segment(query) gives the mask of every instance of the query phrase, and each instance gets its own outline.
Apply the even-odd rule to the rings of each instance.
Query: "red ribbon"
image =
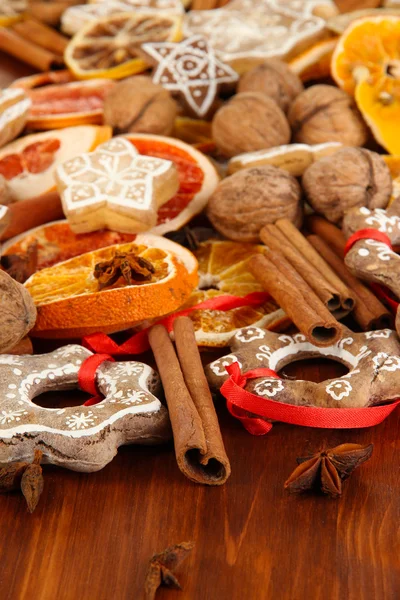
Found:
[[[121,345],[118,344],[107,335],[103,333],[97,333],[85,336],[82,340],[82,344],[87,348],[93,352],[100,353],[106,353],[115,356],[119,356],[140,354],[150,349],[148,338],[148,332],[150,328],[146,328],[131,337]],[[196,310],[218,310],[225,311],[246,306],[260,306],[266,302],[271,298],[269,294],[264,292],[254,292],[244,297],[240,297],[228,295],[224,295],[207,300],[192,307],[175,313],[166,317],[158,322],[166,327],[169,332],[173,330],[173,322],[179,316],[186,316]]]
[[[93,397],[87,400],[83,405],[86,406],[91,406],[98,403],[103,399],[96,385],[96,371],[103,362],[108,361],[114,362],[113,358],[107,354],[94,354],[85,359],[80,368],[78,375],[78,384],[81,389],[93,395]]]
[[[344,249],[344,257],[348,253],[357,241],[364,239],[372,239],[384,243],[391,250],[393,250],[390,238],[386,234],[375,229],[366,228],[356,232],[348,239]],[[394,300],[390,294],[389,290],[383,286],[375,283],[370,283],[370,285],[377,297],[387,305],[394,314],[396,314],[399,304],[396,300]]]
[[[355,408],[324,408],[305,406],[297,406],[278,402],[268,399],[262,398],[243,389],[248,379],[259,377],[279,377],[275,372],[268,369],[256,369],[241,375],[239,364],[235,362],[225,368],[230,375],[221,388],[221,394],[226,398],[228,409],[232,415],[239,419],[247,430],[254,435],[264,435],[271,430],[273,424],[262,419],[268,419],[308,427],[342,429],[371,427],[380,423],[391,414],[400,403],[400,399],[391,404],[373,407]],[[248,413],[257,415],[251,418]]]

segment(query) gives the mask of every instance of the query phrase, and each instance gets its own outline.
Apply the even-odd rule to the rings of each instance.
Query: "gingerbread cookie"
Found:
[[[316,4],[328,4],[333,8],[333,3],[317,2],[312,0],[300,2],[293,0],[235,0],[223,8],[212,10],[193,10],[188,12],[184,18],[183,30],[185,37],[200,35],[205,36],[222,61],[233,66],[240,72],[270,57],[286,57],[295,55],[325,34],[325,20],[315,15]]]
[[[167,410],[153,394],[160,391],[159,378],[155,371],[145,364],[137,362],[103,362],[96,371],[96,382],[99,390],[106,398],[96,405],[53,409],[43,408],[33,403],[33,398],[44,392],[72,389],[78,386],[78,373],[84,360],[93,354],[80,345],[68,345],[48,354],[28,356],[0,355],[0,463],[22,461],[32,456],[35,449],[41,449],[46,462],[78,471],[92,472],[103,468],[116,454],[119,446],[132,443],[149,444],[165,442],[170,439],[171,434]]]
[[[31,105],[31,101],[22,89],[14,88],[15,89],[8,88],[0,91],[0,147],[15,139],[23,129],[27,121],[29,112]]]
[[[219,90],[222,84],[234,84],[238,79],[238,75],[233,69],[216,58],[214,51],[208,42],[204,37],[197,35],[178,43],[147,43],[142,45],[142,52],[157,66],[153,75],[153,83],[161,85],[172,93],[176,94],[184,103],[189,113],[198,118],[205,118],[210,112],[215,102]]]
[[[74,233],[85,233],[106,228],[126,233],[136,233],[147,230],[157,224],[157,209],[175,195],[180,185],[175,165],[170,161],[153,157],[140,155],[133,144],[123,137],[116,137],[101,145],[93,152],[77,156],[59,166],[55,172],[64,212]]]
[[[376,240],[371,236],[357,241],[352,245],[345,257],[345,263],[352,273],[361,279],[381,284],[388,288],[400,299],[400,256],[384,241]],[[349,238],[358,231],[369,229],[374,229],[386,235],[392,245],[400,245],[400,197],[391,204],[387,210],[379,209],[370,210],[365,207],[351,210],[345,215],[342,226],[345,236]]]
[[[297,405],[337,408],[351,408],[372,406],[390,402],[398,398],[400,382],[400,345],[395,331],[388,329],[357,334],[347,330],[346,335],[337,343],[329,347],[320,348],[310,344],[302,334],[288,335],[275,333],[255,327],[247,327],[238,331],[231,341],[231,353],[215,361],[206,367],[207,378],[211,386],[217,390],[228,377],[225,367],[235,362],[239,364],[242,373],[258,368],[268,368],[277,372],[292,362],[308,358],[330,358],[345,365],[350,371],[342,377],[317,383],[308,381],[267,378],[250,379],[246,386],[247,390],[261,397],[279,402]]]

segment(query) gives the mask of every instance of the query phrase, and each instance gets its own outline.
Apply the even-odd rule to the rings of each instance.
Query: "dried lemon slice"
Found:
[[[152,42],[179,41],[181,37],[181,18],[175,15],[151,13],[132,12],[113,14],[89,23],[76,34],[68,45],[64,56],[66,64],[76,77],[82,79],[100,77],[120,79],[145,70],[149,65],[140,57],[140,48],[143,43]]]
[[[0,0],[0,26],[4,26],[6,27],[14,23],[22,18],[24,13],[27,8],[27,0]]]

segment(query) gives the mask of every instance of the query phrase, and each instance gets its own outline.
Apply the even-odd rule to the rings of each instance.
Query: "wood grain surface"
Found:
[[[133,446],[122,448],[112,463],[96,474],[82,474],[45,466],[45,489],[36,512],[30,516],[20,494],[0,495],[0,600],[140,600],[148,561],[152,555],[177,542],[195,540],[195,550],[177,572],[184,591],[159,590],[158,600],[394,600],[400,598],[399,524],[400,520],[399,473],[400,442],[399,438],[400,412],[396,411],[383,424],[371,429],[342,431],[320,430],[277,424],[265,438],[252,437],[227,412],[220,397],[218,407],[222,431],[232,468],[232,476],[224,487],[208,488],[191,483],[178,471],[172,446],[143,448]],[[295,458],[348,441],[375,445],[372,459],[353,474],[345,484],[342,498],[338,501],[316,496],[293,497],[283,491],[283,483],[295,466]],[[286,376],[320,381],[343,374],[342,367],[326,362],[296,363],[284,369]],[[30,73],[29,69],[0,54],[0,85],[5,87],[13,78]],[[83,394],[62,394],[57,400],[39,399],[47,406],[76,405],[83,403]]]

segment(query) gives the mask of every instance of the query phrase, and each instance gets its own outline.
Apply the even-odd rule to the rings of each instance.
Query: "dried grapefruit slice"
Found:
[[[400,16],[379,16],[377,17],[367,17],[351,23],[340,38],[332,57],[331,68],[333,78],[344,90],[354,95],[359,109],[377,141],[392,154],[400,154],[400,48],[398,42],[400,35]]]
[[[109,333],[126,329],[145,319],[156,318],[178,309],[188,298],[197,283],[197,261],[190,252],[177,244],[159,236],[139,235],[134,242],[112,246],[84,254],[40,271],[31,276],[25,284],[33,298],[38,310],[38,317],[32,334],[38,337],[53,338],[68,338],[77,337],[98,331]],[[152,268],[148,279],[140,281],[139,278],[128,284],[123,277],[119,277],[103,289],[95,275],[95,267],[107,261],[111,261],[121,256],[145,259]]]
[[[87,124],[101,124],[103,120],[103,109],[104,97],[113,86],[114,82],[108,79],[96,79],[92,80],[60,84],[53,84],[26,91],[32,103],[27,125],[30,129],[39,130],[47,130]]]
[[[158,209],[158,225],[152,229],[152,233],[161,235],[180,228],[194,216],[203,210],[210,196],[218,185],[219,177],[210,160],[197,150],[184,142],[173,138],[148,134],[128,134],[124,136],[136,147],[140,154],[166,159],[174,162],[177,168],[180,182],[180,186],[176,195]]]
[[[74,36],[67,47],[64,56],[65,62],[74,75],[81,79],[104,77],[115,79],[120,79],[145,70],[149,65],[141,58],[140,49],[142,44],[148,42],[156,42],[177,41],[181,40],[181,17],[174,15],[159,13],[130,12],[113,14],[89,23]]]
[[[104,126],[87,125],[83,126],[71,127],[60,130],[44,132],[30,135],[17,139],[0,150],[0,173],[7,181],[9,190],[14,201],[26,200],[43,194],[55,188],[54,171],[58,165],[80,153],[91,151],[111,137],[112,132],[111,128]]]
[[[263,246],[252,244],[222,241],[209,241],[201,244],[195,254],[199,264],[199,283],[198,287],[191,296],[185,307],[192,307],[208,299],[220,296],[224,294],[229,294],[241,297],[251,293],[264,291],[249,271],[247,264],[252,255],[263,252]],[[259,307],[244,307],[226,311],[206,310],[197,310],[189,314],[195,325],[197,343],[201,346],[216,347],[222,347],[227,345],[237,329],[252,325],[273,330],[281,330],[288,326],[289,321],[283,311],[271,300]]]

